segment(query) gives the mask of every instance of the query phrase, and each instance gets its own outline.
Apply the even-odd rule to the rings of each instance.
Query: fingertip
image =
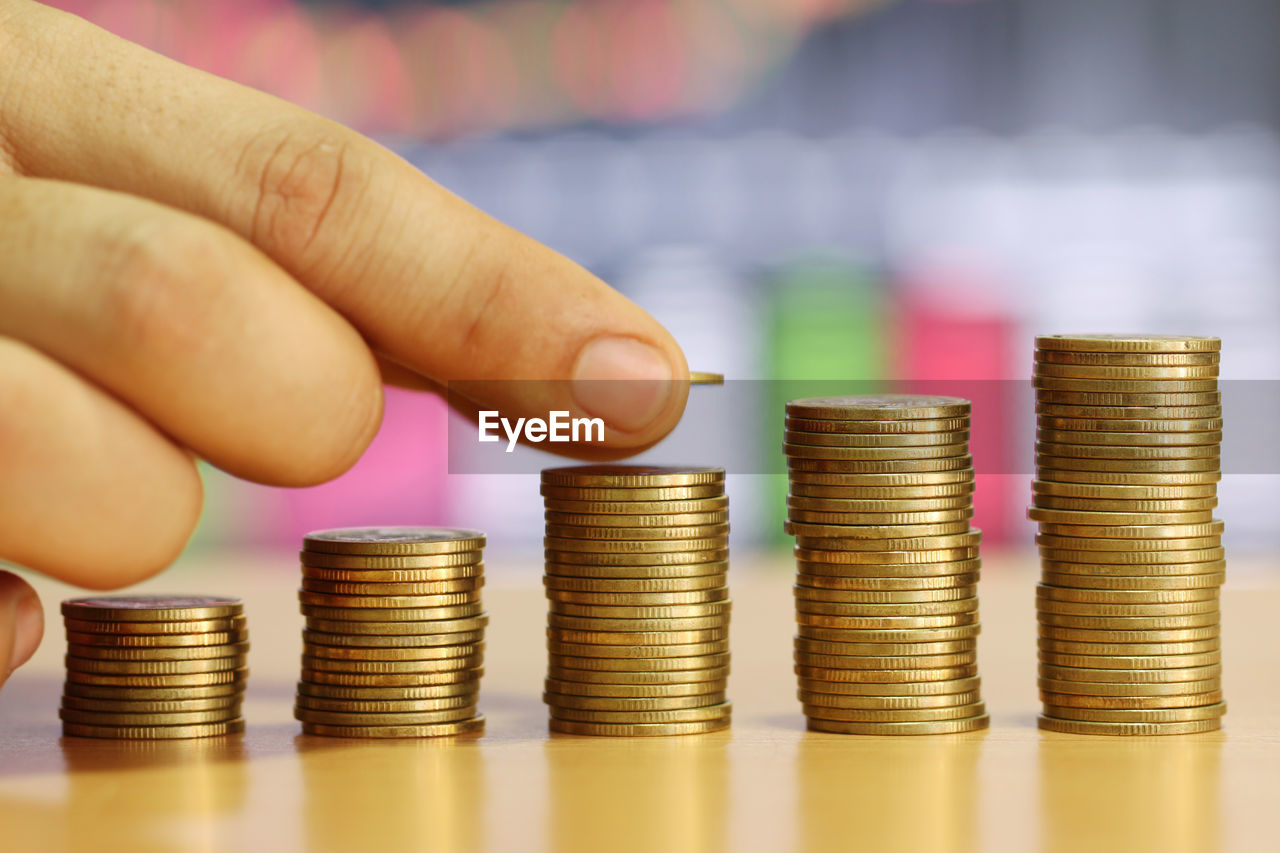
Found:
[[[44,621],[42,608],[36,592],[27,582],[11,572],[0,572],[0,611],[6,615],[5,624],[0,625],[0,631],[5,633],[0,642],[8,642],[8,653],[3,659],[6,666],[6,676],[29,660],[37,649],[43,636]]]

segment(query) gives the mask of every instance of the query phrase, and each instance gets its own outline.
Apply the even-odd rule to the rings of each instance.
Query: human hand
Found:
[[[80,586],[113,589],[145,578],[171,563],[190,536],[202,505],[197,456],[243,478],[276,485],[303,486],[329,480],[355,463],[382,419],[382,382],[429,388],[453,380],[564,379],[678,380],[634,383],[481,383],[497,398],[471,401],[513,416],[544,416],[553,408],[605,419],[614,450],[640,449],[662,438],[681,417],[687,392],[687,365],[675,340],[647,314],[583,269],[458,199],[394,155],[356,133],[274,98],[167,60],[71,16],[25,0],[0,1],[0,556]],[[27,659],[40,641],[39,606],[27,583],[0,572],[0,676]]]

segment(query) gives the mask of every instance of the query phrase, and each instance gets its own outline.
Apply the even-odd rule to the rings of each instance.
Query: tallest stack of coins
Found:
[[[722,468],[656,468],[633,465],[592,465],[544,470],[541,483],[546,509],[546,594],[549,600],[548,631],[549,669],[544,698],[551,710],[550,730],[567,734],[621,736],[698,734],[728,727],[731,709],[725,694],[729,665],[728,508]]]
[[[1225,711],[1220,679],[1219,592],[1225,569],[1221,521],[1212,518],[1220,472],[1221,400],[1218,388],[1219,339],[1200,337],[1089,335],[1037,337],[1034,381],[1037,399],[1037,472],[1029,518],[1038,522],[1043,579],[1037,590],[1042,728],[1061,732],[1112,735],[1178,734],[1216,730]]]
[[[979,730],[988,724],[977,675],[976,640],[979,631],[977,597],[980,531],[970,528],[975,471],[968,450],[970,402],[961,398],[889,395],[801,399],[787,404],[785,442],[790,484],[786,530],[797,538],[795,670],[799,678],[799,696],[811,730],[849,734],[938,734]]]

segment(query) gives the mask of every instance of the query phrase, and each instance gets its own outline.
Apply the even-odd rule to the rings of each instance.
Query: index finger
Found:
[[[615,447],[645,447],[663,437],[681,417],[687,393],[687,366],[679,346],[655,320],[590,273],[562,256],[505,226],[443,189],[396,155],[347,129],[276,98],[191,69],[113,36],[73,16],[21,0],[0,0],[0,158],[22,174],[76,181],[142,195],[223,223],[247,239],[353,323],[375,350],[441,384],[461,380],[597,380],[583,383],[481,382],[495,398],[475,401],[519,416],[538,416],[557,408],[604,419]]]

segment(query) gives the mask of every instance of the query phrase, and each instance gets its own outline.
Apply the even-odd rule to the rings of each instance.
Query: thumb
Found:
[[[34,653],[42,638],[44,625],[43,612],[38,596],[30,585],[13,573],[0,571],[0,665],[0,684],[18,667],[27,662]]]

